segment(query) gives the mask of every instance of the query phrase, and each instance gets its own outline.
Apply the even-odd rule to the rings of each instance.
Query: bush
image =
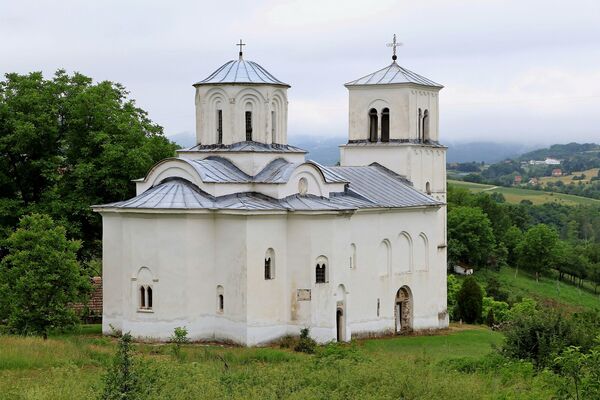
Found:
[[[488,316],[492,312],[494,319],[494,323],[503,323],[508,319],[509,307],[508,303],[501,301],[497,301],[490,297],[484,297],[482,304],[482,316]],[[488,323],[486,318],[486,325],[493,326]]]
[[[482,313],[483,293],[477,281],[471,275],[465,278],[457,297],[458,316],[466,323],[475,323],[481,320]]]
[[[316,341],[310,337],[310,332],[309,328],[303,328],[301,331],[300,338],[294,349],[297,352],[301,352],[309,354],[314,354],[316,347]]]
[[[186,327],[176,327],[174,330],[174,334],[170,338],[170,342],[174,345],[171,350],[176,358],[181,359],[181,346],[184,344],[189,343],[189,339],[187,336],[188,332]]]
[[[455,275],[449,274],[447,277],[447,309],[449,314],[450,320],[455,321],[458,319],[457,298],[459,290],[460,292],[461,285],[459,281]]]
[[[122,335],[119,341],[117,351],[112,364],[104,378],[105,387],[100,399],[103,400],[133,400],[141,398],[141,391],[140,380],[136,372],[131,355],[131,345],[132,339],[131,334],[127,333]]]

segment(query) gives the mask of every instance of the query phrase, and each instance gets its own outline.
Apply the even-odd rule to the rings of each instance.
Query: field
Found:
[[[513,268],[503,268],[497,273],[492,273],[488,271],[478,271],[475,276],[483,281],[492,274],[499,279],[503,287],[509,289],[511,294],[515,297],[529,297],[541,302],[555,305],[563,308],[572,310],[591,309],[600,309],[600,294],[595,294],[589,290],[580,289],[573,285],[558,281],[549,277],[542,276],[537,283],[535,278],[523,271],[517,271]]]
[[[565,194],[510,187],[497,186],[460,181],[448,180],[448,185],[467,189],[475,193],[482,192],[491,193],[495,192],[500,193],[504,196],[507,202],[514,203],[519,203],[523,200],[530,200],[533,204],[556,203],[566,205],[600,205],[600,200]]]
[[[138,344],[135,349],[137,363],[143,363],[141,377],[151,389],[145,399],[447,399],[532,399],[551,398],[560,379],[552,374],[535,374],[528,363],[494,363],[493,348],[501,343],[502,335],[483,327],[469,326],[453,326],[450,330],[435,336],[394,337],[359,341],[351,345],[324,347],[314,356],[277,348],[238,348],[195,344],[185,345],[179,358],[173,356],[170,345]],[[70,335],[52,337],[47,340],[9,336],[0,336],[0,399],[95,399],[102,390],[102,377],[115,350],[115,339],[100,336],[98,326],[87,326],[85,331]]]
[[[542,184],[545,184],[549,182],[556,182],[561,181],[565,184],[576,183],[581,182],[584,184],[590,183],[592,177],[597,177],[599,172],[600,168],[595,168],[584,171],[573,172],[572,174],[559,177],[540,177],[538,181]],[[584,173],[585,178],[581,180],[573,180],[573,176],[580,176]]]

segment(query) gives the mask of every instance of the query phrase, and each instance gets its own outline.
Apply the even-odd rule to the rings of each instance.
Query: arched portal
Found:
[[[413,303],[411,291],[407,286],[403,286],[397,291],[395,301],[395,328],[396,334],[406,333],[412,331],[412,325]]]
[[[336,338],[338,342],[340,342],[345,341],[344,334],[344,318],[343,309],[341,308],[337,308],[336,315],[336,330],[337,334]]]
[[[347,340],[346,329],[346,290],[344,285],[340,284],[337,289],[336,296],[337,303],[336,304],[336,338],[338,342],[343,342]]]

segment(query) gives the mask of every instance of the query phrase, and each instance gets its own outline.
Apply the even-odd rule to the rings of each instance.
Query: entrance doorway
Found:
[[[409,332],[412,330],[412,296],[410,290],[407,286],[402,286],[398,291],[396,295],[395,302],[395,328],[396,334],[399,334]]]
[[[339,308],[337,308],[336,315],[336,331],[337,333],[336,338],[338,342],[340,342],[345,341],[344,334],[344,318],[343,309]]]

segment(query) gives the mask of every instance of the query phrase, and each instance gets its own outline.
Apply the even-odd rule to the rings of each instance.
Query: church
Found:
[[[136,196],[128,200],[92,207],[103,216],[103,333],[117,329],[144,340],[168,340],[176,327],[186,327],[192,340],[223,341],[250,346],[268,343],[286,335],[296,335],[306,326],[317,342],[348,341],[353,338],[447,328],[448,322],[446,295],[446,147],[439,143],[439,93],[443,86],[398,65],[394,38],[392,63],[381,69],[345,84],[349,97],[348,143],[340,145],[340,166],[325,166],[305,158],[307,152],[287,143],[288,85],[243,55],[241,40],[238,58],[227,62],[195,85],[196,145],[154,165],[145,176],[135,181]]]

